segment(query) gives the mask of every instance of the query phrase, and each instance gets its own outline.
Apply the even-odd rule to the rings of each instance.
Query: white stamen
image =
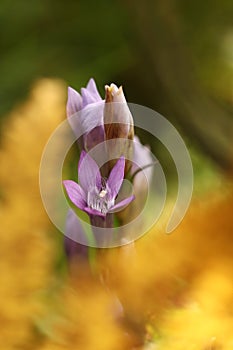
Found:
[[[107,193],[106,189],[105,189],[101,190],[101,192],[99,193],[99,197],[102,198],[104,198],[105,197]]]
[[[104,214],[107,214],[108,210],[113,206],[115,201],[114,198],[108,198],[109,196],[109,192],[108,188],[104,187],[103,186],[99,193],[97,187],[93,187],[95,188],[91,188],[88,192],[87,198],[87,202],[89,207],[98,211]]]

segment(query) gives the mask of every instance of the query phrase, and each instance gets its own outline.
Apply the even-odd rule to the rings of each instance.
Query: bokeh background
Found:
[[[233,230],[232,213],[232,173],[233,155],[232,146],[233,124],[233,4],[231,0],[215,1],[186,1],[182,0],[148,1],[70,1],[63,2],[39,0],[14,2],[2,0],[0,7],[1,50],[0,63],[1,88],[0,97],[1,134],[0,149],[0,279],[0,348],[5,350],[22,349],[94,349],[99,350],[139,349],[180,350],[185,349],[212,350],[233,349],[233,330],[232,239]],[[165,217],[147,235],[133,245],[107,251],[91,251],[85,258],[76,257],[67,262],[63,246],[63,237],[51,224],[42,206],[38,183],[38,174],[41,154],[49,136],[57,125],[65,118],[66,91],[68,84],[78,90],[88,82],[93,76],[103,97],[105,84],[113,82],[123,86],[128,101],[147,106],[159,112],[174,124],[184,139],[192,157],[195,177],[193,199],[188,213],[183,222],[171,236],[164,236]],[[143,143],[148,143],[161,162],[170,184],[170,197],[177,189],[175,166],[163,146],[150,136],[138,130]]]

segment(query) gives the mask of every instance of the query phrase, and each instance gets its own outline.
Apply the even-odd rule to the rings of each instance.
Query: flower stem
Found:
[[[106,234],[102,232],[101,228],[113,228],[114,224],[113,217],[114,214],[113,213],[109,213],[103,218],[99,216],[95,215],[90,215],[90,222],[92,226],[92,229],[96,243],[96,245],[101,247],[106,239]]]
[[[113,226],[113,214],[109,213],[111,214],[107,214],[104,218],[100,216],[96,215],[90,215],[90,221],[92,226],[95,227],[108,228],[112,228]]]

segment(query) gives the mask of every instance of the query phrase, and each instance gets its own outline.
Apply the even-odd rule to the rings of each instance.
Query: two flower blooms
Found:
[[[139,170],[150,165],[152,161],[148,147],[141,144],[137,136],[134,135],[134,130],[133,119],[125,98],[122,87],[118,88],[114,83],[109,86],[105,86],[105,100],[101,99],[94,80],[90,79],[86,88],[81,88],[81,94],[68,87],[67,116],[71,127],[78,138],[78,143],[81,153],[78,165],[78,183],[71,180],[64,180],[63,183],[67,194],[72,203],[77,207],[87,213],[93,226],[107,227],[113,227],[113,216],[118,214],[121,210],[129,205],[135,198],[135,193],[131,194],[120,200],[119,197],[124,197],[124,195],[118,196],[125,178],[130,179],[133,184],[134,192],[141,188],[142,182],[142,178]],[[151,169],[147,168],[146,173],[147,179],[151,177]],[[70,227],[69,222],[67,227]]]

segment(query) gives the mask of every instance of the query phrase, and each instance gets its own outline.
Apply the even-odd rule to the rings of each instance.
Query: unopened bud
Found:
[[[114,84],[109,85],[111,86],[105,85],[105,97],[104,118],[105,140],[114,140],[107,146],[108,148],[108,154],[110,159],[109,164],[109,170],[111,170],[115,163],[114,159],[118,159],[122,156],[126,158],[125,173],[127,173],[131,166],[131,162],[127,159],[133,158],[132,157],[133,150],[132,143],[127,140],[133,140],[134,134],[133,118],[127,104],[123,91],[122,87],[118,87]],[[116,142],[113,141],[116,139]],[[121,139],[121,142],[118,140]]]

